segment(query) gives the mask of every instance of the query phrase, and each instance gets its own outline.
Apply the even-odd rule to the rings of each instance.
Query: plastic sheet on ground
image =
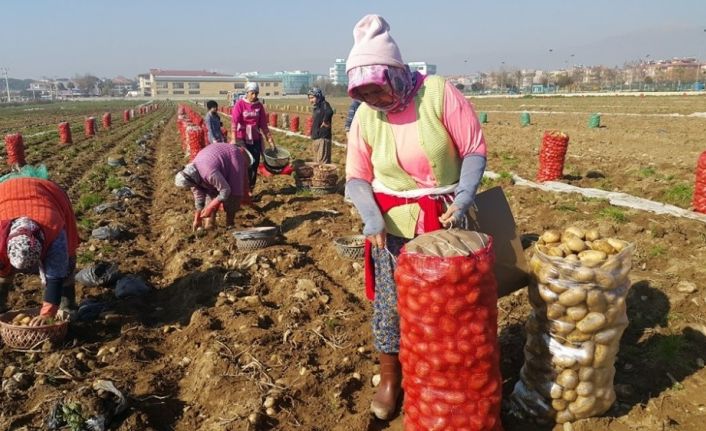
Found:
[[[118,280],[115,290],[115,296],[120,299],[132,296],[141,296],[151,291],[151,287],[145,283],[143,279],[137,276],[128,275]]]
[[[92,231],[92,236],[97,239],[106,240],[115,240],[121,238],[125,232],[122,228],[114,226],[103,226],[98,228],[97,228]]]
[[[75,276],[75,280],[85,286],[106,286],[116,281],[120,275],[118,265],[113,263],[103,262],[99,261],[80,271]]]

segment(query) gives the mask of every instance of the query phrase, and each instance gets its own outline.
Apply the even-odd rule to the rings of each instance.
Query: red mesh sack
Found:
[[[205,123],[202,123],[201,125],[202,135],[202,148],[208,145],[209,144],[208,137],[208,128]]]
[[[123,121],[125,122],[129,122],[130,120],[130,111],[128,110],[124,110],[123,113]]]
[[[695,183],[692,205],[695,211],[702,213],[706,213],[706,150],[700,156],[697,163]]]
[[[86,137],[91,137],[95,136],[95,118],[93,117],[89,117],[85,119],[84,126],[84,132]]]
[[[102,119],[102,124],[105,129],[110,129],[112,124],[112,118],[111,113],[107,112],[103,114]]]
[[[5,143],[7,155],[7,164],[12,167],[16,165],[20,167],[24,166],[26,164],[24,148],[23,138],[20,133],[16,133],[12,134],[5,135]]]
[[[69,122],[62,122],[58,124],[59,140],[61,144],[68,144],[72,143],[72,138],[70,126]]]
[[[401,336],[399,357],[402,365],[404,396],[404,427],[406,431],[459,430],[502,431],[500,417],[502,382],[499,366],[500,353],[497,338],[497,285],[493,270],[494,255],[491,238],[487,235],[467,231],[453,230],[432,232],[416,238],[434,235],[474,235],[480,239],[474,247],[466,250],[467,255],[437,256],[432,247],[414,250],[409,242],[398,257],[395,278],[397,286]]]
[[[308,116],[306,121],[304,134],[308,136],[311,136],[313,125],[313,117],[309,116]]]
[[[186,131],[187,125],[187,121],[185,116],[183,117],[180,115],[177,121],[177,126],[181,139],[182,152],[183,150],[185,154],[186,152],[188,144],[187,139]]]
[[[189,160],[192,161],[203,147],[203,133],[202,128],[198,126],[189,125],[186,130],[187,139],[189,154]]]
[[[566,134],[558,131],[545,131],[543,135],[539,158],[539,169],[536,180],[541,182],[546,181],[552,181],[560,179],[563,174],[564,163],[570,137]]]
[[[298,132],[299,130],[299,116],[292,116],[290,122],[290,131],[294,132]]]
[[[277,127],[278,121],[278,114],[276,113],[270,113],[269,118],[269,126],[273,127]]]

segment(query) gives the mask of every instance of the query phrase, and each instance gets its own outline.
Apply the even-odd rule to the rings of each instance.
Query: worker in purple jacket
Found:
[[[182,188],[190,187],[193,193],[195,204],[195,210],[192,229],[196,230],[203,225],[203,228],[208,229],[215,227],[215,215],[221,204],[225,211],[227,228],[234,225],[235,212],[239,209],[241,198],[247,195],[248,189],[248,166],[249,158],[245,153],[245,149],[225,143],[213,143],[200,151],[191,163],[186,165],[175,177],[175,186]]]

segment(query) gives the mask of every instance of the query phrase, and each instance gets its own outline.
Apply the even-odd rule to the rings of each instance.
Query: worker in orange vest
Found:
[[[0,184],[0,310],[6,309],[8,293],[15,273],[39,273],[45,288],[43,302],[39,315],[33,318],[29,325],[38,326],[46,324],[60,309],[67,311],[76,308],[74,279],[73,275],[76,263],[76,252],[79,242],[75,215],[68,197],[64,191],[52,181],[28,177],[8,179]]]

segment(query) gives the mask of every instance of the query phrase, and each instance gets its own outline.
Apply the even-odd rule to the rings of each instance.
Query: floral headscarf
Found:
[[[307,95],[312,96],[314,96],[316,100],[315,105],[316,106],[318,107],[325,99],[324,93],[323,92],[320,88],[316,87],[312,87],[308,92]]]
[[[356,90],[360,87],[366,85],[373,84],[391,89],[391,93],[394,100],[389,106],[376,106],[368,104],[371,108],[380,111],[394,113],[403,111],[407,106],[416,92],[421,81],[419,72],[411,72],[407,66],[404,68],[393,67],[386,65],[368,65],[351,68],[348,73],[349,84],[348,85],[348,93],[350,97],[358,100],[362,100],[358,95]]]
[[[182,169],[184,170],[178,172],[175,177],[175,185],[180,188],[193,187],[198,187],[201,183],[201,178],[196,167],[193,163],[189,163]]]
[[[19,270],[27,270],[36,268],[39,263],[41,255],[44,238],[43,233],[38,224],[32,220],[26,217],[20,217],[12,222],[8,236],[7,247],[7,252],[10,263],[13,267]]]

